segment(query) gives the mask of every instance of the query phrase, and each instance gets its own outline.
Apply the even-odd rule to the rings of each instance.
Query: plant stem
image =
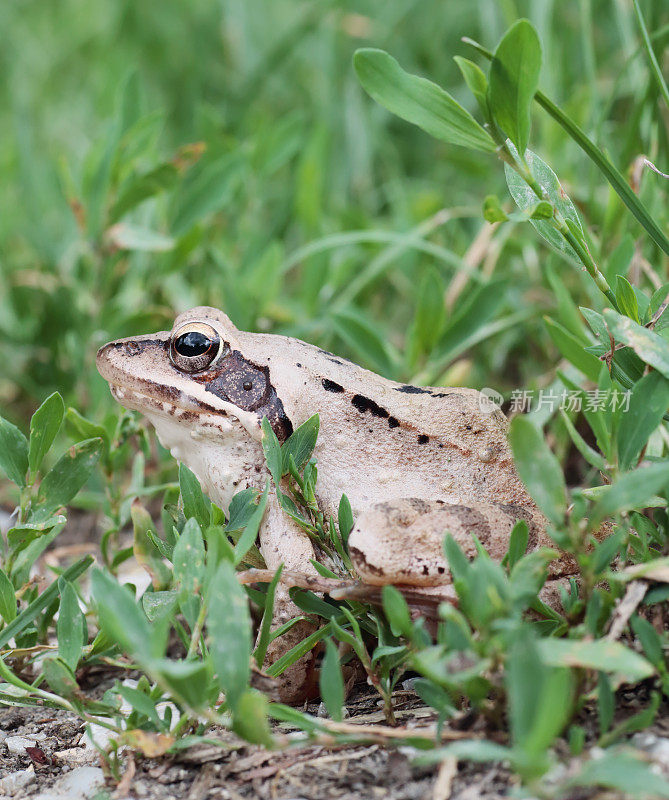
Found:
[[[197,651],[198,643],[200,639],[205,621],[208,605],[205,598],[202,598],[201,607],[196,622],[192,632],[190,643],[186,658],[187,661],[194,657]]]
[[[616,299],[606,279],[597,266],[586,246],[569,228],[566,221],[555,205],[551,203],[554,210],[554,219],[555,227],[576,253],[579,258],[599,289],[607,298],[615,310],[620,311]],[[532,174],[525,160],[522,156],[519,160],[514,159],[511,165],[529,186],[540,200],[550,200],[542,186]]]
[[[552,116],[595,164],[629,210],[650,236],[665,254],[669,255],[669,239],[655,221],[639,198],[630,187],[622,174],[597,145],[589,139],[585,132],[552,101],[544,94],[538,90],[534,97],[535,101]],[[487,59],[492,60],[494,54],[489,50],[470,38],[464,37],[462,41],[471,46]]]

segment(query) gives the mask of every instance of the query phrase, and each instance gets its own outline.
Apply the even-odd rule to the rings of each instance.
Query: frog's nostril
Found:
[[[132,356],[137,355],[141,350],[140,345],[135,341],[130,341],[125,343],[124,348],[127,355]]]

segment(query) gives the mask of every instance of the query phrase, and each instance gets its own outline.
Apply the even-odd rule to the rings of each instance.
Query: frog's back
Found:
[[[319,484],[325,484],[326,494],[339,497],[343,490],[358,507],[380,500],[411,496],[463,503],[478,501],[526,504],[531,502],[516,474],[506,438],[507,424],[505,415],[474,389],[443,387],[418,387],[389,380],[330,353],[296,339],[254,334],[248,346],[269,369],[271,375],[281,376],[283,406],[295,428],[315,412],[320,414],[321,428],[316,454],[319,465]]]

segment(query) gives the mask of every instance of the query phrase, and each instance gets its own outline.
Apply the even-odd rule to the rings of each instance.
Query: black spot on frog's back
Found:
[[[395,387],[395,391],[406,394],[425,394],[435,398],[442,398],[450,396],[451,392],[438,392],[430,388],[420,387],[406,384],[399,387]]]
[[[430,394],[429,390],[424,388],[411,385],[404,385],[396,388],[395,387],[395,391],[402,393],[411,394]]]
[[[374,416],[387,419],[390,416],[388,411],[371,399],[359,394],[355,394],[351,401],[352,405],[362,414],[369,412]]]

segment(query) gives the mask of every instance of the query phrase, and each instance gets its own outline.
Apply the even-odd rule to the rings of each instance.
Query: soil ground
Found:
[[[106,788],[94,797],[137,798],[144,800],[235,800],[239,798],[259,798],[263,800],[321,800],[326,797],[341,800],[421,800],[425,798],[460,800],[494,800],[507,796],[515,782],[503,765],[482,765],[446,762],[442,767],[419,767],[412,763],[417,752],[409,748],[386,748],[379,745],[334,747],[308,746],[273,752],[244,744],[224,730],[212,732],[222,745],[197,745],[174,756],[149,759],[136,755],[122,759],[120,787],[109,777]],[[83,723],[71,714],[40,708],[12,708],[0,710],[0,738],[14,736],[35,737],[36,748],[28,753],[11,755],[0,743],[0,777],[34,766],[35,779],[16,796],[30,798],[48,790],[65,773],[82,764],[101,765],[99,758],[85,743]],[[402,726],[423,725],[435,719],[410,690],[396,693],[397,720]],[[377,697],[365,691],[348,702],[349,722],[380,723],[382,715],[377,706]],[[645,704],[647,686],[621,695],[618,716],[622,720]],[[669,744],[669,707],[662,707],[654,725],[641,734]],[[596,715],[594,709],[586,709],[580,721],[587,729],[591,747],[595,742]],[[597,796],[594,790],[571,795],[569,800]],[[474,719],[470,729],[473,736],[481,732],[481,721]],[[469,726],[473,718],[465,716],[455,722],[456,727]],[[568,757],[566,744],[560,742],[557,749],[561,756]],[[663,763],[662,768],[669,777],[669,763]],[[317,714],[317,705],[307,710]]]

